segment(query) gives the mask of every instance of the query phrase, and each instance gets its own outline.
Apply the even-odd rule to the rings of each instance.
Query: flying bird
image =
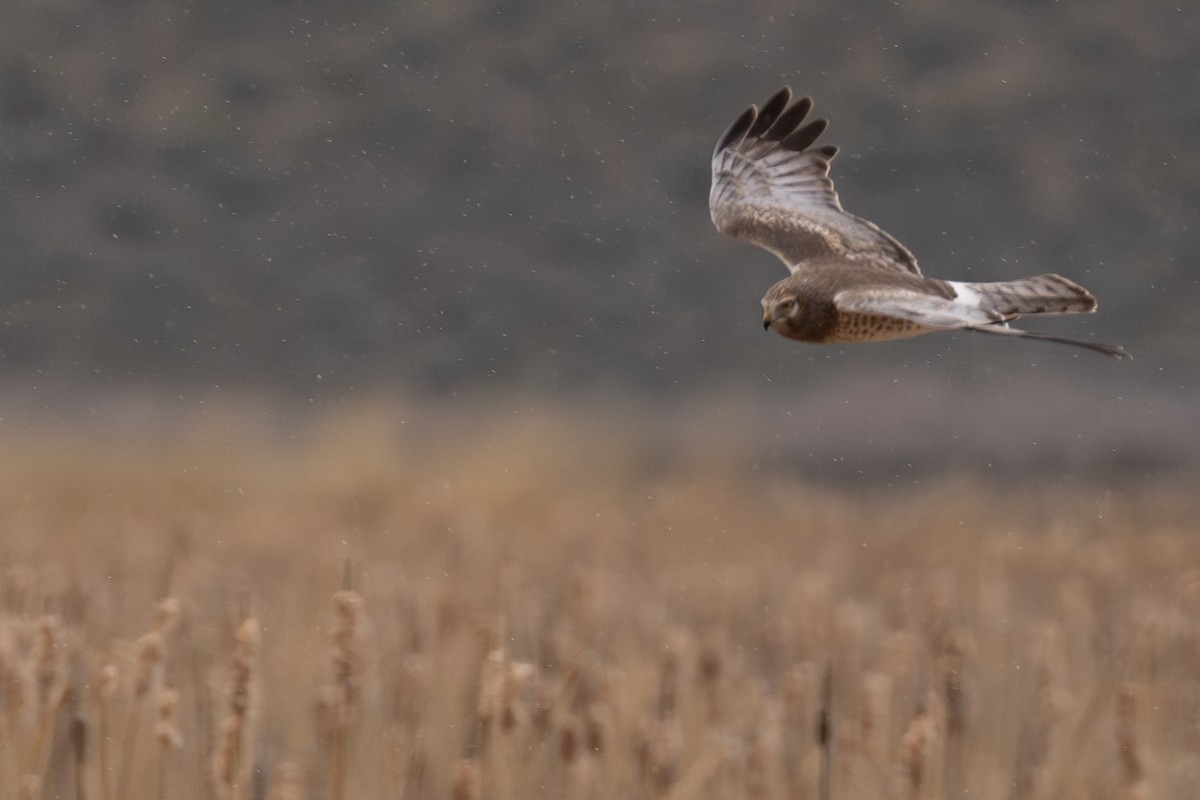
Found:
[[[812,343],[846,343],[900,339],[933,332],[961,329],[1065,343],[1121,358],[1127,355],[1122,347],[1011,328],[1008,322],[1025,315],[1091,313],[1098,307],[1093,295],[1073,280],[1054,274],[997,282],[962,282],[925,277],[910,250],[875,224],[844,211],[828,172],[837,147],[814,145],[828,123],[823,118],[805,122],[813,103],[807,96],[793,102],[790,88],[783,88],[760,109],[753,105],[738,117],[720,139],[713,153],[710,213],[718,231],[749,242],[778,256],[792,273],[769,289],[762,301],[764,327],[789,338]]]

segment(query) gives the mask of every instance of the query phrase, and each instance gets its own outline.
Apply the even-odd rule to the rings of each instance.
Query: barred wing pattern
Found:
[[[811,98],[803,97],[793,103],[790,89],[784,87],[759,110],[753,105],[739,116],[719,141],[712,158],[711,217],[720,232],[752,243],[779,256],[794,274],[810,259],[831,256],[843,259],[847,266],[866,266],[921,274],[914,255],[901,244],[872,223],[844,212],[828,172],[838,148],[831,146],[811,147],[829,123],[822,118],[803,124],[812,107]]]

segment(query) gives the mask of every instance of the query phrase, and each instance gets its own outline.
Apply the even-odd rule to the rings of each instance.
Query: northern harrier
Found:
[[[1122,347],[1014,329],[1006,323],[1023,315],[1094,312],[1098,303],[1088,291],[1067,278],[1052,274],[1001,282],[958,282],[923,277],[913,253],[873,223],[845,212],[827,173],[838,148],[831,146],[812,147],[828,123],[822,118],[803,124],[813,104],[808,96],[793,102],[790,89],[784,87],[759,110],[753,105],[739,116],[720,139],[713,154],[710,211],[717,230],[768,250],[784,261],[792,275],[771,287],[762,300],[764,326],[788,338],[817,343],[845,343],[899,339],[931,332],[961,329],[1046,340],[1079,346],[1120,358],[1126,355]]]

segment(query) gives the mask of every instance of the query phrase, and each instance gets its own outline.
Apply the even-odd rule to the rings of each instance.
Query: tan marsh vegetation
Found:
[[[773,798],[1042,798],[1123,800],[1190,797],[1200,780],[1200,503],[1190,486],[1048,484],[1006,489],[955,476],[898,488],[826,489],[751,468],[727,447],[692,445],[657,454],[639,437],[606,435],[561,415],[411,433],[382,413],[347,413],[290,438],[254,433],[252,425],[211,419],[160,439],[42,428],[9,439],[0,465],[0,796],[16,798],[389,798],[446,800]],[[828,748],[818,741],[821,714],[828,714]]]

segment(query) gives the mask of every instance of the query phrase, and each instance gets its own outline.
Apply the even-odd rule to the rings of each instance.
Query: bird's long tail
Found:
[[[978,300],[979,307],[995,317],[995,324],[971,325],[969,329],[987,333],[1043,340],[1077,346],[1119,358],[1130,357],[1124,349],[1118,346],[1021,330],[1009,327],[1007,321],[1023,315],[1089,313],[1097,309],[1097,300],[1088,290],[1071,280],[1055,274],[1047,274],[1012,281],[953,284],[960,297],[965,295]]]
[[[981,307],[1006,319],[1032,314],[1090,313],[1096,310],[1097,303],[1095,298],[1087,289],[1072,281],[1054,273],[1010,281],[960,284],[962,286],[979,294]]]

